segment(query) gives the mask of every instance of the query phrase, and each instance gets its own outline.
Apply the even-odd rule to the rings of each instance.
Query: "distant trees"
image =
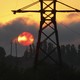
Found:
[[[71,48],[70,50],[71,47],[69,43],[67,46],[66,44],[66,54],[70,54],[71,52]]]
[[[80,45],[78,45],[78,54],[80,54]]]
[[[61,54],[64,55],[70,56],[74,56],[78,54],[80,54],[80,46],[79,44],[77,49],[73,43],[72,45],[68,44],[66,45],[62,45],[60,46],[61,50]],[[52,42],[47,42],[45,41],[41,46],[42,50],[48,54],[49,52],[50,54],[50,50],[51,52],[54,48],[54,44],[50,43]],[[32,55],[34,55],[35,51],[36,53],[36,49],[35,45],[30,45],[28,49],[25,50],[24,55],[24,56],[28,56],[28,53]],[[42,52],[43,51],[39,52],[42,53]],[[54,53],[55,53],[55,52],[54,51]]]
[[[5,57],[6,53],[3,47],[0,47],[0,63],[4,62]]]
[[[66,46],[65,45],[61,45],[61,53],[64,54],[66,53]]]
[[[28,56],[28,49],[27,47],[24,53],[24,56],[23,57],[27,58]]]
[[[62,59],[64,62],[72,64],[75,62],[75,64],[79,64],[80,62],[80,43],[77,48],[74,44],[68,44],[66,45],[62,45],[60,46]],[[50,42],[45,42],[47,41],[43,42],[43,45],[42,43],[41,48],[47,53],[45,54],[44,54],[41,50],[39,55],[40,59],[42,59],[48,55],[45,55],[48,54],[52,51],[53,51],[53,50],[55,46],[55,45]],[[36,47],[33,43],[33,45],[31,45],[28,47],[26,49],[24,53],[24,56],[21,58],[25,60],[27,59],[31,59],[31,57],[33,61],[35,56],[36,51]],[[9,58],[10,57],[6,57],[5,58],[6,53],[3,47],[0,47],[0,62],[1,62],[5,60],[8,61],[5,59],[7,59],[11,61],[12,60],[13,63],[15,59],[12,59],[13,57],[11,57],[10,56],[11,60]],[[56,50],[53,52],[52,52],[52,54],[46,59],[49,60],[47,59],[51,60],[50,59],[49,57],[53,58],[54,59],[58,60],[58,56],[57,58],[58,55]]]
[[[78,46],[78,52],[74,44],[71,45],[69,44],[66,45],[61,45],[61,52],[63,56],[63,54],[70,55],[77,55],[75,54],[79,53],[80,49],[80,46]]]
[[[26,58],[33,57],[35,53],[35,45],[33,44],[28,47],[26,47],[26,49],[24,53],[24,57]]]
[[[61,54],[64,55],[72,55],[70,56],[75,55],[79,55],[80,53],[80,45],[79,43],[78,47],[74,47],[76,46],[73,44],[72,45],[68,44],[66,45],[62,45],[60,46],[61,50]],[[47,42],[45,40],[41,47],[46,53],[50,53],[50,51],[52,51],[55,46],[53,46],[55,45],[50,42]],[[33,57],[36,51],[36,47],[33,43],[33,45],[31,45],[27,48],[26,49],[24,53],[24,55],[27,59],[28,55],[28,54],[32,55]],[[3,47],[0,47],[0,59],[5,58],[6,53]]]
[[[3,57],[5,57],[6,53],[3,47],[0,47],[0,58]]]
[[[9,65],[10,61],[12,64],[13,61],[14,63],[13,65],[11,64],[13,66],[6,66],[6,63],[5,65],[1,65],[3,63],[0,63],[0,76],[0,80],[15,80],[13,79],[18,80],[16,79],[23,80],[28,80],[26,79],[31,80],[36,80],[32,78],[34,77],[33,75],[35,74],[31,71],[34,71],[31,69],[27,69],[27,67],[26,68],[23,72],[23,68],[21,71],[20,69],[22,68],[17,67],[13,67],[16,62],[15,61],[16,58],[12,56],[5,57],[6,53],[3,47],[0,47],[0,61],[4,61],[4,59],[7,63]],[[62,80],[66,80],[69,79],[71,80],[75,78],[76,79],[80,76],[80,72],[76,72],[78,71],[74,70],[74,66],[73,68],[71,67],[69,68],[66,64],[64,68],[62,68],[60,75],[59,77],[59,74],[58,69],[60,72],[60,68],[57,68],[59,67],[51,64],[47,65],[46,63],[45,65],[41,65],[39,68],[40,68],[40,70],[38,69],[37,73],[38,71],[39,73],[37,74],[39,79],[42,80],[40,79],[44,80],[42,79],[47,80],[51,80],[49,79],[54,80],[52,79],[57,80],[57,76],[58,77]],[[78,45],[77,49],[76,47],[73,43],[72,45],[68,44],[66,45],[62,45],[60,46],[61,50],[62,58],[65,58],[63,59],[66,63],[68,60],[68,63],[71,62],[70,64],[72,63],[73,65],[74,61],[75,63],[79,61],[80,55],[80,45]],[[28,60],[26,60],[27,58],[31,60],[32,56],[33,56],[34,59],[35,52],[35,48],[36,48],[34,44],[32,45],[30,45],[28,49],[27,47],[24,53],[24,56],[21,58],[19,58],[17,57],[18,62],[20,62],[22,61],[22,65],[21,64],[21,62],[20,65],[18,66],[23,66],[21,67],[30,65],[30,61]],[[42,48],[45,52],[50,53],[51,49],[52,51],[54,47],[55,47],[52,43],[48,42],[45,42],[42,46]],[[23,65],[27,63],[23,63],[25,62],[29,62],[28,63],[27,65]],[[50,55],[52,58],[52,56],[56,57],[54,55]],[[57,53],[55,52],[54,52],[55,54]],[[6,60],[9,59],[9,61]],[[33,61],[32,59],[31,63]],[[75,61],[76,59],[78,61]],[[80,62],[78,63],[79,65],[80,63]],[[25,57],[26,59],[24,59]],[[12,60],[12,62],[11,61]]]
[[[71,54],[73,55],[77,54],[77,52],[76,48],[74,44],[72,44],[71,47]]]
[[[53,44],[49,42],[48,45],[48,53],[50,53],[53,49]]]

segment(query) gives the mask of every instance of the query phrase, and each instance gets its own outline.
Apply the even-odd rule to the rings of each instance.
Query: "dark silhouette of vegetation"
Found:
[[[75,46],[73,43],[72,45],[69,44],[65,45],[61,45],[61,51],[63,63],[61,67],[57,64],[53,64],[49,63],[49,60],[48,63],[46,62],[41,63],[35,71],[33,67],[33,66],[35,50],[35,45],[30,45],[30,47],[29,48],[25,50],[24,55],[25,56],[19,57],[14,57],[10,55],[9,54],[6,58],[5,54],[6,55],[5,49],[4,51],[4,48],[0,47],[0,80],[80,80],[80,68],[79,70],[80,62],[80,45],[77,46],[79,47],[75,47]],[[45,42],[42,46],[43,50],[46,50],[47,54],[48,53],[53,49],[54,45],[51,43]],[[55,54],[57,53],[55,50],[54,55],[52,55],[53,59],[56,55]]]

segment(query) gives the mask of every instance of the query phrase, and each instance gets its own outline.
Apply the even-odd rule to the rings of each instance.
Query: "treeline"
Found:
[[[70,55],[80,55],[80,44],[76,46],[73,44],[69,44],[65,45],[61,45],[60,47],[62,56],[63,55],[67,55],[65,54]],[[52,51],[56,46],[54,44],[45,42],[41,45],[41,49],[44,51],[42,52],[50,53],[50,51]],[[36,48],[34,44],[32,45],[30,45],[28,49],[25,50],[24,55],[25,56],[27,56],[27,53],[34,53],[36,52]],[[57,50],[56,50],[54,51],[53,52],[53,53],[57,53]],[[42,51],[39,52],[41,53]],[[33,54],[31,54],[31,55],[32,55]]]
[[[75,55],[80,54],[80,46],[79,44],[76,48],[74,44],[71,45],[69,44],[65,45],[61,45],[61,51],[63,55],[63,53],[66,54],[71,54]]]
[[[74,60],[76,59],[76,62],[78,60],[77,64],[79,62],[79,58],[80,58],[80,44],[76,46],[74,44],[61,45],[60,48],[61,49],[61,56],[62,56],[62,58],[64,61],[69,61],[69,62],[72,61],[73,64],[75,61]],[[40,55],[39,56],[41,56],[41,54],[44,54],[44,51],[46,54],[49,54],[56,46],[51,43],[48,42],[45,42],[41,45],[41,48],[39,53],[40,53]],[[30,45],[29,49],[26,49],[24,53],[24,57],[26,57],[26,58],[30,56],[31,57],[31,56],[34,57],[36,55],[34,54],[36,52],[36,48],[35,45]],[[56,57],[56,54],[57,54],[57,49],[54,50],[52,53],[53,53],[54,55],[52,55],[52,57]],[[43,49],[41,50],[41,49]],[[44,56],[42,55],[42,56]],[[69,61],[69,60],[71,60]]]
[[[74,44],[69,44],[65,45],[61,45],[60,47],[61,51],[61,56],[63,61],[69,64],[74,65],[80,65],[80,45],[75,46]],[[35,57],[36,50],[36,46],[33,44],[34,45],[30,45],[28,49],[27,47],[24,53],[24,57],[23,55],[20,59],[23,60],[23,57],[26,61],[26,59],[30,59]],[[41,46],[41,47],[43,51],[40,51],[39,57],[40,55],[40,57],[45,55],[46,56],[44,53],[44,51],[47,55],[48,54],[56,47],[51,43],[47,42],[44,42]],[[5,57],[6,53],[4,49],[5,48],[0,47],[0,62],[5,61],[6,58],[10,60],[11,59],[12,60],[14,60],[17,61],[15,60],[16,58],[19,59],[17,56],[15,59],[12,55],[7,55],[9,56]],[[54,58],[58,57],[57,56],[57,49],[55,49],[52,53],[51,57]]]
[[[62,61],[67,64],[71,66],[74,66],[79,68],[80,70],[79,65],[80,67],[80,44],[76,46],[73,44],[68,44],[66,45],[62,45],[60,46],[61,52]],[[43,51],[40,51],[39,57],[43,58],[43,56],[47,56],[43,53],[46,52],[44,53],[49,54],[55,47],[52,43],[44,42],[41,46],[41,47]],[[32,56],[34,59],[35,54],[33,53],[35,53],[35,49],[36,49],[35,45],[31,45],[30,48],[25,50],[24,55],[23,57],[27,58],[31,58]],[[50,56],[54,59],[58,60],[57,48],[56,50],[55,48],[55,52],[54,50]],[[47,60],[48,62],[50,61],[48,60]]]
[[[79,67],[80,65],[80,45],[79,45],[76,47],[73,43],[72,45],[68,44],[66,45],[62,45],[60,46],[62,58],[63,62],[64,62],[62,67],[61,68],[57,65],[49,64],[45,63],[40,65],[36,74],[36,77],[35,75],[34,71],[35,72],[33,67],[29,68],[26,67],[26,68],[24,71],[23,68],[18,68],[21,66],[28,66],[30,63],[29,58],[31,61],[31,58],[34,58],[35,54],[34,54],[36,49],[35,45],[30,45],[28,49],[25,50],[24,54],[25,55],[20,58],[11,56],[12,55],[7,55],[9,56],[5,57],[6,53],[4,49],[5,48],[0,47],[0,80],[36,80],[34,79],[39,80],[75,80],[75,79],[79,80],[80,78],[80,71],[78,71],[78,69],[73,66],[76,65]],[[41,48],[48,54],[55,46],[51,43],[44,42],[46,43],[42,44]],[[52,53],[55,54],[50,57],[57,57],[54,55],[58,53],[57,52],[56,50]],[[28,62],[29,64],[25,65],[27,64],[23,62]],[[41,52],[40,52],[41,54],[43,53]]]

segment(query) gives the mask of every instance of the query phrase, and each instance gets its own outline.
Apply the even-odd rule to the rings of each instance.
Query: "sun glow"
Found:
[[[26,36],[21,36],[23,37],[19,36],[18,38],[18,42],[25,41],[27,41],[28,40]]]
[[[25,46],[29,46],[30,45],[34,42],[34,38],[32,34],[28,32],[25,32],[21,33],[18,37],[18,41],[21,45]]]

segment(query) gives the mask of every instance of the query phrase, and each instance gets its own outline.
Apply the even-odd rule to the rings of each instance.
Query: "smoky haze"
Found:
[[[17,36],[23,32],[27,31],[28,32],[32,33],[36,41],[37,35],[37,31],[36,24],[32,24],[30,25],[26,22],[24,20],[25,18],[17,18],[17,19],[10,22],[2,26],[1,24],[0,33],[0,45],[4,47],[6,50],[8,55],[9,53],[10,55],[10,44],[11,40],[16,38]],[[20,51],[20,52],[24,52],[22,51],[24,50]],[[19,45],[19,46],[23,47],[20,45]],[[20,55],[23,53],[19,54]],[[26,19],[26,20],[27,20],[28,19]],[[13,45],[14,45],[14,44],[13,43]],[[21,50],[21,49],[20,48],[20,50]]]
[[[5,24],[4,25],[0,24],[0,46],[3,46],[5,49],[8,56],[10,53],[10,44],[11,40],[16,38],[19,34],[26,31],[32,33],[35,39],[35,43],[37,41],[38,31],[38,27],[39,27],[37,23],[33,21],[31,23],[30,20],[28,18],[24,18],[20,17],[22,18],[18,18]],[[61,23],[58,24],[58,29],[59,33],[58,31],[59,34],[60,44],[70,44],[68,43],[73,44],[79,44],[80,42],[80,35],[79,37],[80,33],[80,23],[78,22],[73,23],[72,21],[72,23],[67,25],[65,23],[65,25]],[[26,47],[24,47],[18,44],[18,54],[19,52],[18,56],[22,56],[24,52]],[[48,30],[50,29],[46,30],[46,33],[49,34],[50,30]],[[70,15],[71,17],[73,16],[71,15]],[[14,53],[16,51],[12,52]],[[14,55],[16,54],[14,54],[12,54]]]

